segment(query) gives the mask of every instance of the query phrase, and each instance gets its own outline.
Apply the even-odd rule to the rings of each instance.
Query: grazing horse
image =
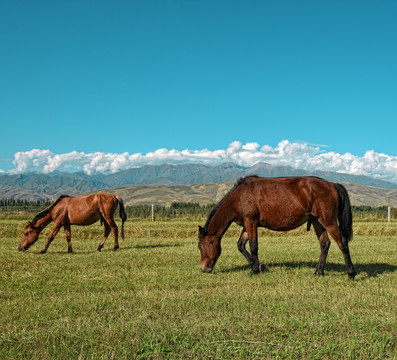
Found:
[[[127,218],[122,199],[118,196],[109,193],[101,192],[100,193],[79,197],[63,195],[56,200],[53,204],[35,216],[33,220],[25,227],[23,236],[19,246],[19,250],[27,250],[31,245],[37,241],[40,233],[49,223],[54,222],[53,228],[44,247],[40,252],[44,254],[60,229],[64,227],[68,248],[68,252],[72,253],[71,236],[71,225],[90,225],[101,219],[101,224],[104,223],[104,236],[97,249],[100,252],[111,230],[114,235],[114,251],[119,248],[118,239],[118,228],[113,218],[118,204],[120,208],[120,217],[122,220],[122,237],[124,240],[124,223]]]
[[[263,178],[256,176],[248,176],[239,180],[236,184],[211,212],[204,227],[199,226],[199,241],[198,245],[201,253],[201,271],[206,272],[211,272],[221,252],[221,238],[233,221],[244,228],[238,241],[238,249],[246,258],[252,269],[252,273],[259,273],[263,266],[259,264],[258,255],[258,240],[257,227],[263,227],[278,231],[286,231],[294,229],[307,222],[307,231],[313,225],[320,244],[321,254],[315,274],[324,276],[324,268],[330,243],[328,233],[334,239],[343,254],[349,279],[353,280],[356,274],[349,253],[348,243],[352,236],[352,215],[349,198],[346,190],[341,184],[333,183],[317,177],[295,177]],[[249,241],[250,253],[244,247]]]

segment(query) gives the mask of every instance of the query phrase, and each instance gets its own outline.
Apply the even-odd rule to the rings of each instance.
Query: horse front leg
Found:
[[[68,249],[68,253],[72,253],[71,237],[71,228],[70,224],[64,226],[66,241],[67,239]]]
[[[61,227],[61,224],[55,223],[53,228],[49,236],[46,244],[42,250],[39,252],[42,254],[46,253],[48,249],[48,248],[53,240],[57,234]]]
[[[258,241],[257,228],[257,224],[252,222],[250,222],[245,226],[247,233],[247,235],[249,240],[251,256],[252,261],[251,266],[251,271],[254,275],[258,273],[262,270],[264,270],[264,265],[259,263],[258,254]]]
[[[242,253],[247,260],[250,266],[251,265],[252,267],[253,261],[251,254],[246,250],[246,244],[249,239],[248,234],[245,228],[243,228],[242,232],[239,239],[237,243],[238,250]]]

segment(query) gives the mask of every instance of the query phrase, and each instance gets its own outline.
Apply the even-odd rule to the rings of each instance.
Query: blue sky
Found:
[[[190,0],[100,1],[74,0],[62,1],[16,0],[0,2],[0,100],[1,139],[0,144],[0,169],[6,171],[18,167],[12,161],[17,153],[31,154],[32,149],[49,151],[53,155],[69,154],[73,152],[113,154],[148,154],[164,148],[170,151],[225,151],[235,142],[258,145],[256,152],[265,146],[276,152],[283,140],[315,150],[315,155],[337,153],[341,159],[349,153],[359,160],[371,149],[376,155],[385,154],[394,164],[388,171],[397,173],[396,127],[397,123],[397,2],[389,0],[277,1]]]

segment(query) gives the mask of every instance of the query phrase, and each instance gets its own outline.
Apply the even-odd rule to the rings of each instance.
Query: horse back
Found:
[[[310,176],[303,176],[301,177],[277,177],[273,178],[257,177],[246,177],[238,188],[241,192],[241,196],[250,197],[252,202],[263,201],[270,203],[274,206],[277,204],[289,203],[291,205],[296,202],[305,207],[310,206],[318,199],[322,199],[330,197],[337,199],[337,192],[333,183],[318,177]]]
[[[118,203],[116,197],[112,194],[103,192],[80,197],[69,196],[61,201],[57,210],[58,217],[62,218],[64,222],[68,222],[73,225],[89,225],[99,220],[102,216],[106,217],[108,216],[113,217],[113,215]]]
[[[274,178],[246,177],[236,189],[234,196],[238,214],[243,223],[247,218],[256,220],[262,226],[277,230],[289,230],[298,227],[308,220],[309,214],[319,218],[331,210],[331,218],[336,216],[338,204],[338,195],[333,183],[317,177],[284,177]]]

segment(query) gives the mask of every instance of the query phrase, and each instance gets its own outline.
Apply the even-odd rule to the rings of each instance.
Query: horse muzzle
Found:
[[[201,271],[204,273],[211,273],[213,270],[213,268],[204,266],[201,266]]]

